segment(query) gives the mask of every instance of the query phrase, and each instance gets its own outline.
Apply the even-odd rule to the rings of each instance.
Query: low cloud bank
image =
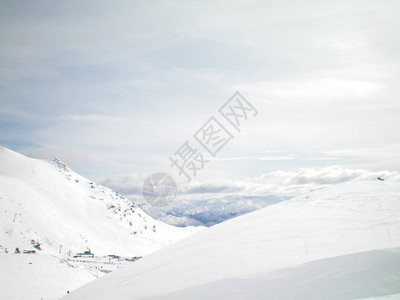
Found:
[[[220,198],[234,195],[246,197],[247,196],[266,196],[271,195],[288,197],[295,196],[314,188],[354,180],[375,180],[379,177],[393,181],[400,181],[400,173],[393,171],[370,171],[362,169],[353,169],[343,168],[339,166],[332,166],[320,169],[304,168],[293,171],[278,171],[266,173],[259,176],[239,179],[229,179],[225,178],[206,182],[192,182],[178,187],[178,196],[185,200],[195,199],[198,200],[203,199]],[[123,194],[133,200],[141,202],[142,200],[141,191],[142,185],[145,179],[145,175],[131,174],[126,176],[115,178],[102,180],[101,184],[109,187]]]

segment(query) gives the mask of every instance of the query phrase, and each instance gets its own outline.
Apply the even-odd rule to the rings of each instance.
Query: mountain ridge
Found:
[[[5,265],[13,266],[7,262],[8,258],[20,268],[25,269],[30,261],[29,255],[36,255],[35,260],[43,260],[48,266],[47,271],[39,276],[64,278],[63,287],[70,289],[75,288],[110,271],[170,244],[202,228],[178,228],[165,224],[150,217],[135,204],[115,191],[97,184],[79,175],[58,159],[52,159],[48,161],[29,158],[1,146],[0,151],[0,258]],[[0,285],[0,290],[14,291],[10,287],[14,283],[4,280]],[[71,275],[78,266],[81,270],[80,281],[76,282]],[[32,281],[28,273],[22,272],[19,276],[28,282]],[[62,295],[58,290],[51,294],[58,298]],[[0,277],[7,277],[6,270],[1,270]],[[16,287],[16,298],[23,298]],[[46,287],[38,290],[46,295]],[[21,259],[17,260],[15,255],[20,255]],[[8,293],[10,300],[14,296]],[[32,282],[32,289],[37,289]]]

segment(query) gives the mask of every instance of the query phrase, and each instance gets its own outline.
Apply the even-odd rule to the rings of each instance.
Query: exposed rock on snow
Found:
[[[0,146],[0,258],[1,262],[0,275],[0,294],[8,299],[32,299],[32,297],[48,299],[47,295],[57,295],[61,297],[67,287],[71,290],[103,274],[120,266],[118,259],[128,262],[159,249],[200,229],[197,228],[179,228],[167,225],[148,216],[135,204],[110,189],[96,184],[77,174],[58,159],[46,161],[29,158]],[[74,258],[77,253],[83,253],[88,250],[95,256],[91,261]],[[31,268],[42,268],[41,279],[32,277]],[[39,284],[55,279],[60,280],[53,293],[52,286]],[[21,280],[27,284],[24,289],[19,289],[14,283]],[[37,261],[33,266],[27,264],[27,254]],[[80,268],[79,276],[73,276],[76,272],[75,266]],[[19,273],[13,273],[10,269],[19,269]],[[7,274],[14,274],[19,277],[12,277]],[[113,265],[108,264],[112,258]],[[114,255],[117,259],[107,256]],[[67,278],[74,278],[72,282]]]

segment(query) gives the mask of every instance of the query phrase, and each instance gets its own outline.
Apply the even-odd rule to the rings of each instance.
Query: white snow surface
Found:
[[[73,289],[104,274],[82,266],[71,265],[67,260],[75,254],[90,250],[95,255],[101,257],[112,254],[125,257],[144,256],[201,229],[197,228],[177,228],[152,219],[133,203],[112,190],[94,183],[75,173],[60,161],[56,159],[49,161],[32,159],[0,146],[0,299],[56,299]],[[37,254],[14,254],[15,248],[19,248],[21,252],[25,250],[35,250]],[[33,247],[36,243],[40,244],[41,251]]]
[[[78,289],[64,298],[69,300],[78,299],[368,299],[398,299],[400,292],[400,186],[398,182],[368,180],[349,182],[311,191],[301,196],[213,226],[147,256],[135,263],[127,266]]]

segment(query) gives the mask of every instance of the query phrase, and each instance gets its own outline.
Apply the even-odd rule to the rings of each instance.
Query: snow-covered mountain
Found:
[[[141,259],[133,265],[127,266],[78,289],[64,299],[77,299],[359,299],[363,298],[386,299],[391,295],[398,295],[389,299],[396,299],[400,294],[400,183],[392,181],[368,180],[348,182],[312,191],[294,198],[213,226]]]
[[[170,203],[168,206],[160,207],[154,207],[146,202],[136,204],[148,214],[154,218],[170,225],[183,227],[188,226],[212,226],[230,219],[268,206],[288,199],[290,197],[269,195],[270,196],[233,196],[229,196],[204,199],[181,200]]]
[[[31,159],[0,146],[0,265],[0,294],[8,299],[27,299],[52,296],[59,297],[68,290],[73,289],[121,265],[121,261],[128,262],[159,249],[198,230],[194,228],[177,228],[153,219],[143,212],[137,205],[111,190],[88,180],[74,172],[63,163],[56,159],[49,161]],[[53,281],[57,282],[54,291],[47,283]],[[37,278],[31,278],[37,272]],[[29,263],[36,264],[30,267]]]
[[[128,198],[132,200],[149,215],[168,224],[181,227],[194,225],[211,226],[235,217],[293,198],[311,190],[349,181],[358,180],[374,180],[380,177],[392,181],[400,181],[400,173],[395,171],[379,170],[351,169],[333,165],[322,168],[300,168],[296,170],[284,171],[279,170],[260,174],[251,177],[210,179],[179,184],[178,194],[174,200],[166,206],[160,207],[153,207],[144,200],[141,192],[142,184],[146,176],[142,174],[133,174],[112,178],[103,179],[101,183],[106,186],[118,191]]]

